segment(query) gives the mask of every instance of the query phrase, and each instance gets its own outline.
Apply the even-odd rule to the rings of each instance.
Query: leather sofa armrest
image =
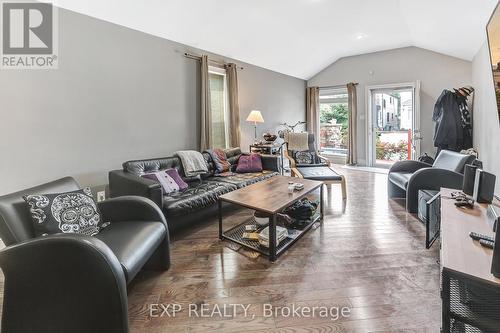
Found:
[[[109,183],[110,195],[112,198],[122,196],[139,196],[147,198],[151,200],[159,206],[157,207],[163,208],[163,192],[160,184],[152,180],[144,178],[122,170],[114,170],[109,172]]]
[[[423,162],[411,160],[406,160],[402,161],[399,161],[393,164],[391,168],[389,169],[389,173],[394,172],[405,172],[414,173],[414,172],[423,168],[429,168],[433,166],[431,165]]]
[[[164,215],[158,206],[152,200],[138,196],[122,196],[105,200],[98,203],[99,209],[103,216],[103,220],[107,222],[134,221],[161,221],[168,230],[167,223]]]
[[[28,332],[128,332],[127,293],[124,272],[117,258],[103,242],[96,238],[80,235],[59,234],[32,239],[6,248],[0,251],[0,266],[5,276],[5,284],[2,323],[2,331],[23,333]],[[33,311],[26,317],[26,309],[37,309]]]
[[[278,172],[280,171],[280,158],[279,156],[269,155],[261,155],[262,165],[264,170],[266,170]]]
[[[418,191],[421,189],[438,191],[442,188],[450,188],[459,190],[462,188],[463,178],[462,174],[450,170],[435,168],[424,168],[415,172],[409,179],[406,194],[406,201],[407,211],[411,213],[416,213],[418,209]]]

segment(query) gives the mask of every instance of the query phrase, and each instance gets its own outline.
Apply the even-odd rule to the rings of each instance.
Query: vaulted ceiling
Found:
[[[484,41],[485,26],[498,0],[142,0],[103,0],[99,1],[77,0],[57,0],[56,4],[61,7],[211,52],[300,78],[307,79],[342,57],[408,46],[417,46],[470,61]]]

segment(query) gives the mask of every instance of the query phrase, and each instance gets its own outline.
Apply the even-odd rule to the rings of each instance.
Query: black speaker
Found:
[[[478,166],[470,164],[466,164],[468,165],[465,165],[463,181],[462,190],[465,194],[469,195],[473,195],[476,172]]]
[[[492,174],[485,171],[481,169],[477,169],[476,172],[474,183],[473,200],[479,203],[491,203],[493,199],[494,193],[495,183],[496,177]]]
[[[493,252],[491,268],[491,272],[495,277],[500,278],[500,230],[497,229],[497,231],[495,235],[495,239]],[[500,218],[498,218],[496,222],[496,224],[500,223]]]

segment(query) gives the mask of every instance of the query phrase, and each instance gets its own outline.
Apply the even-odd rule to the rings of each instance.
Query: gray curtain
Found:
[[[228,88],[229,110],[229,127],[230,131],[229,136],[229,143],[230,147],[240,147],[240,122],[239,113],[238,90],[237,66],[233,63],[229,63],[226,68],[228,80]]]
[[[201,128],[200,139],[200,150],[203,151],[211,148],[213,143],[212,142],[212,125],[210,93],[209,77],[208,64],[208,59],[207,55],[202,55],[201,58],[201,113],[200,124]]]
[[[319,116],[319,87],[308,87],[306,95],[306,113],[307,129],[308,133],[314,133],[316,150],[318,150],[319,146],[320,137],[319,136],[319,129],[320,125]]]
[[[349,119],[348,130],[348,149],[347,164],[352,165],[357,164],[357,106],[357,99],[356,84],[354,83],[347,84],[348,96]]]

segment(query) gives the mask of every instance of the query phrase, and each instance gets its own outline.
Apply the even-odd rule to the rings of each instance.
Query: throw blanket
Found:
[[[307,132],[299,133],[295,133],[291,132],[293,133],[288,133],[285,139],[288,144],[288,150],[295,151],[307,151],[309,150],[308,141],[308,134]]]
[[[208,172],[208,167],[205,160],[203,156],[200,152],[189,150],[191,151],[179,151],[175,153],[180,159],[183,166],[184,172],[186,177],[193,177]]]

